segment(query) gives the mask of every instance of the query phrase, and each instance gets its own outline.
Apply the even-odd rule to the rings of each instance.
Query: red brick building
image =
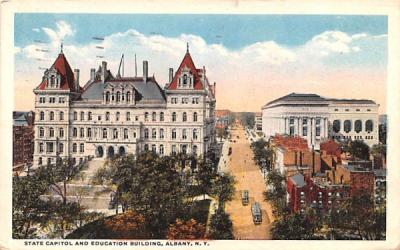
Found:
[[[31,110],[31,112],[13,112],[13,116],[14,120],[13,125],[13,167],[22,167],[28,164],[32,163],[33,159],[34,147],[34,130],[33,128],[34,114]]]

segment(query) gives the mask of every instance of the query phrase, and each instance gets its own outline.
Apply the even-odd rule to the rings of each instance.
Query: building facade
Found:
[[[330,138],[341,140],[363,140],[367,145],[371,146],[379,142],[378,115],[378,111],[379,105],[370,100],[342,99],[325,98],[315,94],[305,94],[291,93],[268,103],[262,107],[262,129],[266,137],[274,136],[276,134],[285,134],[293,136],[299,136],[306,139],[310,148],[319,149],[320,142]]]
[[[27,112],[13,112],[13,167],[22,169],[33,162],[34,146],[33,142],[34,140],[34,129],[33,125],[34,119],[34,113],[31,111]]]
[[[34,166],[50,163],[55,163],[57,157],[70,157],[76,161],[81,161],[89,157],[108,157],[151,150],[161,155],[174,154],[180,152],[199,156],[204,155],[214,146],[215,138],[215,83],[212,87],[208,81],[204,67],[200,69],[196,68],[188,49],[176,73],[169,69],[169,82],[161,89],[154,76],[148,76],[148,61],[143,61],[143,77],[124,77],[118,73],[115,77],[107,67],[107,62],[102,62],[98,69],[91,69],[89,81],[81,88],[78,69],[72,70],[63,52],[59,54],[53,65],[44,73],[41,83],[34,90],[35,96],[35,143]]]

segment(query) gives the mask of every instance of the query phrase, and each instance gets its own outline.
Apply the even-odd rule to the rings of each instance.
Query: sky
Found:
[[[40,82],[45,68],[49,68],[59,53],[61,42],[64,46],[63,51],[72,68],[80,68],[80,82],[83,86],[89,78],[90,68],[97,68],[105,59],[115,76],[117,71],[121,54],[125,56],[125,76],[134,75],[134,54],[137,55],[138,75],[141,75],[141,61],[149,60],[149,73],[154,75],[162,88],[168,79],[168,68],[172,67],[176,70],[184,56],[188,42],[192,57],[197,68],[206,67],[209,82],[216,82],[217,108],[235,111],[261,111],[261,107],[267,102],[293,92],[319,94],[323,96],[341,98],[371,99],[380,104],[380,113],[385,113],[386,105],[387,45],[387,16],[305,15],[210,15],[193,14],[189,15],[141,14],[78,14],[20,13],[15,15],[14,31],[15,51],[15,110],[33,110],[34,100],[33,90]],[[105,40],[96,40],[92,37],[101,37]]]

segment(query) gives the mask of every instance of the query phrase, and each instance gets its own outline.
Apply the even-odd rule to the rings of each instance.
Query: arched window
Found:
[[[64,137],[64,130],[65,129],[61,128],[59,130],[59,137],[62,138]]]
[[[64,120],[64,112],[62,111],[60,111],[59,115],[59,119],[62,120]]]
[[[45,116],[44,112],[42,110],[40,113],[40,120],[43,121]]]
[[[123,134],[124,138],[124,139],[128,139],[128,129],[126,128],[124,128],[124,133],[123,131],[124,135]]]
[[[160,112],[160,121],[164,121],[164,112]]]
[[[360,131],[361,133],[362,128],[362,124],[361,120],[356,120],[354,124],[354,128],[355,132],[359,133]]]
[[[130,113],[131,112],[127,112],[126,115],[126,121],[130,121],[131,120]]]
[[[106,121],[108,121],[110,120],[110,113],[108,112],[106,112],[106,119],[105,117]]]
[[[115,129],[113,129],[113,139],[118,139],[118,131],[115,127]]]
[[[193,137],[192,135],[193,140],[197,140],[198,138],[198,136],[197,129],[193,129]]]
[[[80,114],[80,120],[83,121],[84,119],[84,114],[83,110]]]
[[[73,137],[77,137],[77,128],[73,128]]]
[[[197,112],[194,112],[193,115],[193,122],[197,122],[198,118],[197,116]]]
[[[63,153],[64,149],[63,151],[64,147],[63,143],[60,143],[59,146],[59,153]]]
[[[187,130],[186,129],[182,129],[182,139],[187,139]]]
[[[92,137],[92,132],[91,128],[87,128],[87,137],[90,138]]]
[[[164,155],[164,145],[161,144],[159,147],[159,151],[160,155]]]
[[[349,133],[351,130],[352,129],[351,122],[350,120],[345,120],[344,123],[344,131],[347,133]]]
[[[80,143],[80,153],[83,153],[84,151],[84,144],[82,143]]]
[[[88,112],[88,119],[89,121],[92,120],[92,112]]]
[[[116,102],[119,103],[121,98],[121,93],[118,91],[116,94]]]
[[[148,112],[145,112],[145,121],[148,121]]]
[[[55,82],[55,77],[53,74],[50,78],[50,87],[53,88],[54,88]]]
[[[160,139],[164,139],[164,129],[161,128],[159,132],[159,137]]]
[[[187,84],[187,76],[185,73],[183,76],[183,86],[185,87]]]
[[[183,112],[182,121],[185,122],[187,121],[187,113],[185,112]]]
[[[50,120],[54,120],[54,113],[52,110],[50,113]]]
[[[103,134],[102,132],[103,136],[103,139],[107,139],[107,128],[103,128]]]
[[[73,148],[72,149],[73,153],[76,153],[77,151],[77,143],[73,143]]]
[[[51,127],[49,130],[49,137],[54,137],[54,128]]]
[[[76,122],[77,118],[77,113],[78,112],[74,111],[73,116],[73,120],[75,120]]]
[[[334,120],[333,123],[333,130],[335,133],[339,133],[341,128],[341,124],[340,120]]]
[[[129,90],[126,94],[126,101],[129,102],[131,101],[131,94]]]
[[[108,90],[106,93],[106,98],[105,96],[106,102],[107,103],[111,102],[110,101],[110,93]]]
[[[83,138],[84,136],[84,128],[80,128],[80,137]]]
[[[373,121],[371,120],[367,120],[365,123],[365,131],[368,132],[372,132],[373,130]]]
[[[172,129],[172,137],[171,135],[172,139],[176,139],[176,129]]]
[[[173,112],[172,115],[172,121],[175,122],[176,120],[176,112]]]
[[[156,112],[152,112],[152,121],[156,121]]]
[[[154,127],[152,130],[152,139],[156,139],[156,130]]]
[[[41,127],[39,129],[39,137],[44,137],[44,129],[45,128]]]

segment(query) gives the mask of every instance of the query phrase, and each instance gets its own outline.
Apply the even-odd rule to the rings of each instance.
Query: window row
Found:
[[[117,91],[115,94],[113,90],[110,92],[111,91],[107,91],[103,94],[103,98],[105,102],[105,103],[109,103],[113,102],[118,103],[130,103],[134,98],[133,99],[134,92],[127,91],[126,94],[123,90],[121,91]]]
[[[374,136],[372,136],[368,135],[363,137],[364,136],[349,136],[339,135],[335,135],[331,137],[334,139],[339,139],[337,140],[343,139],[347,139],[352,140],[350,139],[359,140],[373,140],[374,138]]]
[[[187,97],[183,97],[182,96],[180,104],[181,103],[182,104],[190,104],[188,103],[195,104],[199,104],[200,100],[200,98],[198,97],[192,97],[191,99]],[[179,97],[172,97],[171,100],[171,104],[177,104],[179,103],[178,98]]]
[[[150,144],[152,145],[146,144],[145,144],[143,149],[145,150],[143,151],[148,151],[150,150],[161,155],[164,155],[165,151],[165,148],[163,144],[159,145],[159,149],[157,152],[157,145],[155,144]],[[171,147],[171,153],[172,155],[176,155],[179,151],[180,152],[184,154],[188,154],[189,152],[189,146],[185,144],[180,145],[179,150],[177,145],[173,144]],[[198,149],[197,145],[193,145],[191,151],[191,152],[193,155],[197,155],[198,153]]]
[[[144,139],[148,139],[150,138],[150,134],[149,134],[151,131],[151,138],[153,139],[157,139],[157,130],[156,128],[150,129],[146,128],[144,129],[144,133],[143,135]],[[182,129],[179,138],[184,140],[188,139],[189,135],[189,129]],[[194,140],[198,140],[199,136],[199,133],[197,129],[193,129],[192,132],[191,139]],[[177,129],[172,129],[171,132],[171,139],[176,139],[178,138],[177,133]],[[158,138],[160,139],[164,139],[165,136],[164,129],[160,128],[159,131]]]
[[[56,150],[55,145],[57,145],[53,142],[47,142],[45,143],[41,142],[39,143],[38,152],[40,153],[44,153],[45,151],[45,145],[46,147],[46,153],[52,153]],[[64,143],[58,143],[58,149],[57,153],[61,153],[60,154],[64,153]],[[78,145],[77,143],[73,143],[72,146],[72,152],[74,153],[78,152]],[[84,148],[84,143],[80,143],[79,146],[79,151],[80,153],[84,153],[85,147]]]
[[[57,99],[58,101],[58,103],[65,103],[65,97],[58,97],[58,99],[55,97],[48,97],[48,102],[51,103],[57,103]],[[39,97],[39,103],[46,103],[46,97]]]
[[[346,112],[350,112],[350,110],[351,109],[347,108],[343,110]],[[335,112],[339,112],[341,110],[337,108],[334,109]],[[360,112],[362,110],[358,108],[355,109],[356,112]],[[371,112],[371,109],[366,109],[366,112]]]
[[[351,132],[353,128],[352,129],[352,124],[353,124],[351,120],[345,120],[343,123],[343,131],[347,133]],[[341,127],[342,123],[341,120],[334,120],[333,123],[333,130],[335,133],[339,133],[341,131]],[[355,120],[354,123],[354,130],[356,133],[360,133],[362,130],[363,124],[361,120]],[[364,130],[367,132],[372,132],[373,130],[373,121],[371,120],[367,120],[366,122],[365,120]]]

